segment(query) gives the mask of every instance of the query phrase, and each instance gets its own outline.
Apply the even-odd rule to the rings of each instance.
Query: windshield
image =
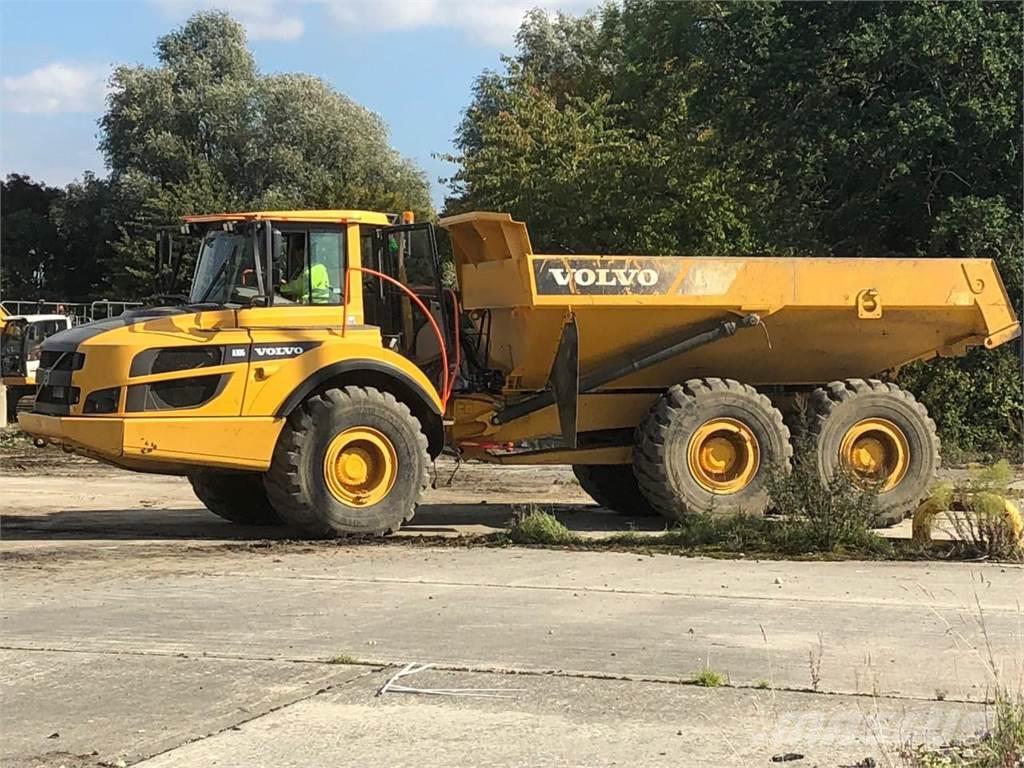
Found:
[[[191,303],[248,304],[259,294],[259,285],[256,272],[252,237],[243,234],[220,231],[210,233],[205,237],[198,260],[189,299]]]

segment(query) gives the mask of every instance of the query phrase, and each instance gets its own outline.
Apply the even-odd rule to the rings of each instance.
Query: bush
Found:
[[[847,474],[840,472],[827,483],[819,477],[812,448],[802,439],[798,438],[793,469],[788,473],[775,469],[769,477],[769,490],[774,508],[784,518],[779,523],[778,535],[782,540],[783,551],[794,549],[829,552],[841,547],[877,551],[884,549],[885,544],[871,529],[877,524],[880,514],[876,489],[857,485]]]
[[[515,544],[536,544],[561,545],[573,543],[575,536],[560,522],[550,513],[536,509],[532,509],[523,515],[514,517],[508,531],[508,537]]]
[[[1021,447],[1024,440],[1022,417],[1024,410],[1024,382],[1020,370],[1020,350],[1018,341],[993,350],[977,349],[961,359],[939,359],[907,366],[899,374],[898,383],[913,393],[926,407],[936,422],[943,445],[943,456],[947,463],[956,463],[968,458],[995,459],[1008,456],[1013,461],[1021,461]]]

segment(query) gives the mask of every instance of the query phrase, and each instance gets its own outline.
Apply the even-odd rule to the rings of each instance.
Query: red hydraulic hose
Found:
[[[447,403],[451,389],[447,351],[443,336],[440,329],[428,308],[416,294],[406,286],[391,276],[372,269],[360,267],[348,267],[345,276],[345,286],[343,298],[343,316],[342,335],[344,337],[348,319],[347,310],[350,282],[350,273],[354,271],[365,273],[395,285],[408,295],[409,297],[424,314],[431,326],[437,338],[442,360],[443,380],[440,393],[441,395],[442,413],[446,410]]]

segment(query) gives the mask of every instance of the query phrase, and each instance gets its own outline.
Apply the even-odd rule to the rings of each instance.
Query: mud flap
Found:
[[[560,426],[565,447],[573,449],[578,447],[577,423],[580,386],[579,363],[579,330],[574,315],[571,315],[563,327],[560,341],[549,379],[549,384],[555,398]]]

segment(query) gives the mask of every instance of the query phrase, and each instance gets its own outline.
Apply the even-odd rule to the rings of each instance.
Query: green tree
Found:
[[[257,69],[240,25],[223,12],[196,13],[180,28],[157,40],[157,66],[120,66],[114,71],[108,109],[101,121],[101,147],[110,168],[113,199],[121,213],[112,258],[113,289],[129,293],[143,293],[151,278],[152,244],[155,228],[187,213],[238,210],[298,208],[363,208],[395,211],[409,209],[426,218],[432,215],[428,185],[422,172],[391,149],[383,120],[314,77],[303,75],[263,75]]]
[[[50,219],[50,208],[61,199],[61,191],[33,181],[26,175],[10,174],[0,184],[0,267],[0,295],[6,299],[45,299],[59,296],[60,284],[60,244],[57,230]]]

